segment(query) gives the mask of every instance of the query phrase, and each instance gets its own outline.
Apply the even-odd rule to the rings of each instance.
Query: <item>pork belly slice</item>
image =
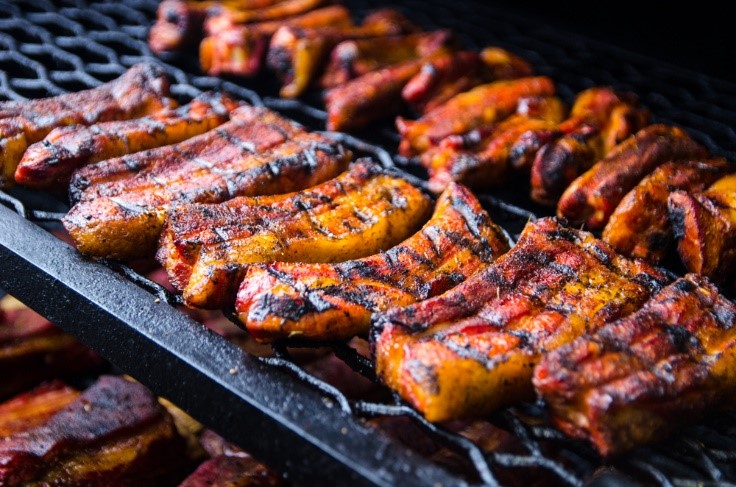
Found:
[[[322,135],[307,132],[299,126],[266,109],[244,106],[234,111],[230,121],[211,131],[177,144],[97,163],[78,170],[73,177],[71,193],[78,201],[64,219],[63,223],[81,252],[96,257],[127,259],[150,256],[154,253],[167,208],[174,203],[218,203],[238,196],[286,193],[315,185],[340,173],[345,167],[351,156],[339,143]]]
[[[713,159],[676,161],[663,164],[646,177],[624,197],[611,216],[602,234],[602,238],[620,252],[631,257],[641,258],[656,264],[661,262],[674,242],[674,234],[669,220],[668,203],[669,195],[675,191],[698,192],[703,191],[726,171],[728,164],[722,157]]]
[[[566,228],[555,218],[545,218],[527,225],[517,245],[486,268],[444,294],[409,306],[399,307],[374,315],[373,341],[377,372],[384,382],[431,421],[441,421],[461,417],[487,414],[497,408],[533,397],[532,369],[545,353],[597,329],[604,324],[635,311],[666,282],[666,276],[647,264],[619,256],[606,244],[587,232]]]
[[[447,30],[415,33],[406,35],[394,35],[362,39],[355,39],[343,41],[335,46],[330,55],[330,59],[321,78],[320,86],[324,88],[333,88],[370,72],[396,64],[425,57],[450,44],[453,35]]]
[[[103,365],[103,361],[98,355],[71,336],[62,331],[46,319],[23,305],[12,297],[6,296],[0,302],[0,379],[0,399],[6,398],[48,379],[71,377],[82,373],[94,371]]]
[[[219,93],[207,92],[193,99],[189,104],[173,109],[168,109],[139,119],[98,123],[89,127],[73,126],[56,128],[40,142],[31,145],[25,153],[15,173],[15,182],[28,186],[43,188],[57,185],[66,187],[74,170],[92,163],[166,145],[177,143],[208,131],[228,121],[232,111],[242,104],[226,95]]]
[[[420,154],[446,137],[452,135],[463,134],[483,124],[494,124],[515,112],[521,98],[536,96],[551,96],[555,94],[554,82],[549,78],[540,76],[498,81],[479,86],[455,96],[442,105],[427,113],[417,120],[411,121],[398,117],[397,128],[402,138],[399,148],[401,155],[411,156]]]
[[[59,381],[52,381],[40,385],[31,390],[13,397],[0,405],[0,439],[4,439],[16,434],[33,428],[46,422],[52,416],[77,399],[80,393],[74,389]]]
[[[221,455],[209,459],[204,462],[189,476],[181,483],[178,487],[276,487],[284,485],[284,481],[275,473],[248,455],[236,456]]]
[[[660,124],[655,124],[642,129],[616,146],[609,154],[572,182],[559,199],[557,210],[558,215],[567,219],[574,225],[585,225],[592,230],[602,229],[624,196],[657,167],[669,161],[688,159],[699,159],[708,157],[706,149],[696,142],[683,130],[677,127]]]
[[[240,319],[259,342],[291,337],[321,340],[343,339],[358,335],[368,335],[371,313],[422,300],[441,293],[458,284],[508,250],[508,242],[502,231],[492,221],[469,190],[458,184],[451,184],[438,199],[433,216],[418,233],[387,251],[361,259],[342,262],[337,264],[276,263],[248,266],[237,296],[236,310]]]
[[[43,139],[55,128],[72,125],[86,125],[113,120],[124,120],[152,114],[173,105],[174,101],[169,98],[169,82],[163,70],[155,64],[141,63],[135,65],[118,78],[95,88],[48,98],[23,101],[10,101],[0,102],[0,188],[13,184],[15,171],[25,151],[30,145]]]
[[[7,486],[26,485],[37,483],[43,485],[156,485],[173,474],[178,474],[185,461],[183,444],[170,417],[152,394],[142,385],[114,376],[102,376],[78,397],[43,423],[32,428],[15,433],[0,442],[0,483]]]
[[[345,28],[353,25],[348,9],[343,6],[335,5],[313,10],[303,14],[286,19],[233,26],[211,34],[203,39],[199,47],[200,65],[203,71],[210,75],[217,76],[223,74],[230,74],[249,77],[258,74],[263,68],[268,47],[271,38],[278,29],[284,26],[310,29],[320,27],[330,27]]]
[[[331,51],[340,42],[352,39],[378,38],[409,33],[418,30],[402,13],[392,9],[381,9],[369,14],[360,26],[304,28],[286,25],[278,29],[271,39],[267,56],[267,64],[282,81],[283,85],[280,91],[281,96],[287,98],[298,97],[306,91],[327,63]]]
[[[707,276],[719,282],[723,282],[730,278],[736,268],[736,175],[730,174],[718,180],[705,191],[691,193],[681,190],[673,192],[669,197],[668,204],[669,214],[677,244],[677,249],[684,265],[689,271]]]
[[[649,111],[639,106],[636,96],[631,93],[619,92],[607,87],[593,87],[579,93],[573,105],[569,118],[559,125],[553,139],[544,145],[536,154],[531,165],[531,198],[538,203],[549,206],[554,206],[564,191],[575,179],[605,156],[618,144],[645,126],[649,120]]]
[[[446,137],[437,147],[432,147],[421,156],[420,162],[429,172],[429,187],[432,191],[440,192],[452,181],[461,182],[479,190],[500,185],[507,181],[512,167],[525,165],[522,159],[533,158],[541,143],[550,139],[557,131],[557,125],[565,118],[566,108],[558,97],[533,97],[520,100],[515,114],[494,125],[486,125],[465,134]]]
[[[157,257],[167,271],[171,281],[183,294],[188,305],[205,308],[219,308],[232,305],[248,264],[276,262],[337,262],[366,256],[385,250],[407,238],[419,228],[431,211],[430,198],[397,173],[387,170],[368,160],[361,160],[339,177],[310,189],[287,195],[255,198],[239,198],[220,205],[183,205],[173,208],[168,214]]]
[[[695,420],[710,411],[733,407],[736,399],[736,326],[736,304],[719,294],[718,289],[705,277],[689,274],[666,287],[647,302],[639,311],[605,326],[593,334],[582,337],[544,357],[535,370],[534,383],[537,391],[550,407],[553,421],[570,436],[589,439],[603,455],[609,455],[666,437],[678,424]]]

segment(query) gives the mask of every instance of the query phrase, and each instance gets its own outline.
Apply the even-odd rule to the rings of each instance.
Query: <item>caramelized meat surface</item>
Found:
[[[340,42],[351,39],[378,38],[383,36],[404,34],[416,28],[399,12],[391,9],[383,9],[370,14],[361,25],[356,27],[307,29],[288,26],[281,27],[272,37],[267,56],[267,64],[281,79],[283,83],[280,95],[286,98],[293,98],[302,94],[316,78],[318,73],[325,65],[332,49]]]
[[[507,117],[516,110],[520,99],[535,96],[551,96],[555,94],[555,88],[552,80],[547,77],[527,77],[514,80],[499,81],[479,86],[467,92],[456,95],[444,104],[429,112],[416,121],[411,121],[401,118],[397,118],[397,127],[402,139],[399,149],[402,155],[409,156],[420,154],[446,137],[452,135],[463,134],[481,125],[495,123]]]
[[[554,140],[543,146],[534,159],[531,168],[531,198],[538,203],[551,206],[556,204],[560,196],[572,181],[606,155],[617,144],[640,129],[648,122],[649,112],[637,106],[636,98],[630,93],[620,93],[605,87],[595,87],[583,91],[577,96],[568,119],[561,124],[553,135]]]
[[[210,75],[217,76],[223,74],[230,74],[244,76],[254,76],[260,72],[264,63],[268,46],[273,35],[280,27],[285,26],[310,29],[323,27],[346,28],[352,26],[350,12],[343,6],[335,5],[314,10],[288,19],[233,26],[227,29],[216,32],[203,39],[199,46],[200,63],[202,70]]]
[[[56,128],[42,141],[31,145],[25,153],[15,173],[15,182],[34,187],[48,187],[56,184],[66,186],[74,170],[92,163],[166,145],[177,143],[208,131],[228,121],[231,112],[242,104],[225,95],[210,92],[199,96],[186,105],[175,109],[166,110],[138,119],[100,123],[87,127],[73,126]]]
[[[574,225],[586,224],[592,230],[602,229],[624,196],[646,176],[663,163],[673,160],[707,158],[707,151],[680,128],[659,124],[642,129],[615,147],[610,153],[572,183],[565,191],[559,201],[557,211],[559,216],[566,218]]]
[[[143,63],[133,66],[118,78],[96,88],[49,98],[20,101],[12,101],[0,102],[0,188],[13,183],[16,168],[28,146],[43,139],[55,128],[72,125],[86,125],[113,120],[124,120],[149,115],[172,105],[173,101],[167,97],[169,88],[168,80],[162,69],[153,64]]]
[[[401,109],[401,91],[405,85],[433,55],[428,58],[413,60],[393,65],[371,72],[328,90],[325,96],[325,103],[327,110],[327,130],[344,131],[351,131],[361,129],[370,123],[395,114]]]
[[[209,132],[180,143],[86,166],[75,173],[70,191],[78,201],[62,221],[81,252],[98,257],[127,259],[152,255],[161,231],[166,210],[172,203],[218,203],[238,196],[286,193],[315,185],[336,175],[344,169],[350,157],[337,142],[315,133],[308,133],[295,124],[266,109],[244,106],[234,111],[229,122]]]
[[[341,339],[367,334],[372,312],[383,311],[394,306],[405,305],[439,294],[458,284],[508,250],[508,242],[501,230],[493,223],[469,190],[453,183],[439,198],[433,216],[418,233],[387,251],[361,259],[332,264],[276,263],[249,267],[237,295],[236,310],[240,319],[255,338],[263,341],[291,337],[321,340]]]
[[[645,263],[629,260],[616,254],[608,245],[586,232],[565,228],[554,218],[546,218],[527,225],[517,245],[486,268],[444,294],[406,307],[400,307],[374,315],[374,346],[377,372],[384,382],[433,422],[465,416],[486,414],[499,407],[529,398],[533,395],[532,370],[543,354],[636,310],[667,281],[665,276]]]
[[[679,161],[666,163],[656,169],[625,196],[612,214],[603,232],[603,239],[618,251],[626,255],[643,259],[653,263],[660,263],[675,240],[669,218],[668,205],[668,197],[673,191],[700,192],[722,175],[728,167],[727,160],[720,158],[713,159]]]
[[[285,484],[283,480],[275,473],[248,455],[238,456],[219,455],[204,462],[189,476],[181,483],[178,487],[277,487]]]
[[[207,14],[204,24],[205,32],[208,36],[240,24],[246,24],[270,21],[285,21],[290,18],[300,15],[335,2],[328,0],[282,0],[275,2],[267,0],[263,6],[251,7],[247,4],[241,7],[233,3],[219,6]]]
[[[435,109],[457,95],[481,84],[499,80],[527,77],[534,75],[532,67],[524,60],[504,49],[496,47],[487,47],[479,54],[472,51],[464,51],[446,54],[424,65],[419,73],[410,80],[402,91],[402,98],[417,112],[426,113]]]
[[[74,400],[43,423],[12,435],[0,443],[0,484],[8,486],[36,484],[43,485],[87,485],[102,486],[125,485],[156,485],[183,466],[183,444],[169,416],[149,391],[141,385],[115,376],[103,376]]]
[[[77,399],[80,393],[58,381],[53,381],[41,385],[27,392],[16,396],[0,405],[0,441],[13,435],[33,428],[46,422],[55,414]]]
[[[223,9],[230,10],[245,10],[263,8],[278,3],[283,0],[226,0],[222,1],[194,0],[164,0],[159,5],[155,24],[150,28],[148,41],[150,49],[156,54],[167,54],[184,51],[185,49],[194,47],[201,38],[204,22],[208,15],[214,15]]]
[[[399,36],[386,36],[374,38],[349,40],[341,42],[331,51],[330,60],[325,69],[320,84],[324,88],[331,88],[345,83],[353,79],[374,71],[396,64],[427,57],[442,48],[449,45],[451,34],[446,30],[433,31]]]
[[[48,379],[66,377],[85,372],[91,372],[100,367],[103,362],[99,356],[71,336],[63,332],[47,320],[11,297],[7,296],[0,300],[0,379],[0,399],[8,397]]]
[[[509,171],[512,167],[524,165],[523,159],[530,159],[539,147],[541,142],[549,139],[549,135],[554,133],[558,123],[564,118],[566,110],[563,103],[556,97],[537,97],[521,99],[517,108],[517,113],[494,125],[480,127],[466,134],[446,137],[437,147],[431,148],[421,156],[420,161],[429,172],[429,188],[438,193],[452,181],[458,181],[478,189],[484,189],[490,186],[497,186],[506,181]]]
[[[691,272],[708,276],[720,282],[727,280],[736,268],[736,175],[731,174],[720,179],[704,192],[691,194],[685,191],[675,191],[670,195],[668,203],[669,214],[677,244],[678,252],[686,268]]]
[[[337,262],[366,256],[385,250],[407,238],[419,228],[431,210],[429,198],[405,179],[368,161],[361,161],[337,178],[310,189],[288,195],[254,198],[238,198],[220,205],[183,205],[172,209],[167,217],[158,257],[176,287],[182,289],[186,304],[206,308],[219,308],[233,304],[237,290],[248,264],[275,262]]]
[[[583,337],[547,355],[535,369],[534,383],[538,392],[550,406],[555,423],[571,436],[589,439],[604,456],[665,437],[679,422],[696,420],[707,412],[734,406],[736,398],[736,305],[718,293],[717,288],[705,278],[690,273],[665,288],[646,303],[639,311],[606,326],[591,335]]]

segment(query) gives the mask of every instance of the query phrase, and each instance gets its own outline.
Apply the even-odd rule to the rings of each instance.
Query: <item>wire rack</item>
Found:
[[[629,485],[636,483],[667,486],[722,485],[736,481],[736,414],[729,413],[683,429],[665,445],[643,448],[605,462],[585,443],[569,439],[548,425],[543,406],[534,403],[506,409],[481,422],[495,434],[508,440],[493,448],[464,432],[461,424],[434,425],[390,392],[377,386],[379,400],[353,397],[309,371],[309,362],[300,357],[304,349],[327,350],[357,374],[376,383],[372,362],[351,343],[303,343],[292,341],[275,343],[270,354],[254,359],[269,368],[278,370],[335,405],[335,410],[372,427],[372,435],[389,435],[395,443],[403,440],[390,430],[393,418],[417,434],[403,444],[430,458],[451,474],[443,482],[491,485]],[[154,0],[131,0],[123,4],[82,0],[34,1],[11,3],[0,1],[0,98],[20,100],[93,87],[122,74],[131,65],[144,60],[159,62],[172,77],[172,93],[184,102],[204,90],[223,89],[256,105],[264,105],[296,119],[315,130],[322,129],[325,115],[314,94],[308,103],[275,99],[274,84],[263,78],[252,80],[220,79],[200,75],[194,59],[156,60],[149,51],[145,40],[158,3]],[[396,4],[426,28],[441,26],[455,29],[470,49],[490,44],[504,46],[531,61],[539,73],[554,77],[562,97],[570,102],[576,92],[594,85],[606,84],[635,92],[659,120],[683,126],[714,153],[734,160],[736,153],[736,86],[674,68],[601,44],[516,18],[482,2],[466,2],[464,7],[450,2],[405,0]],[[397,137],[389,125],[378,126],[357,136],[327,132],[358,153],[370,155],[386,166],[398,165],[411,177],[423,176],[414,163],[392,155]],[[61,198],[14,189],[0,193],[0,201],[25,219],[47,228],[56,226],[68,207]],[[479,195],[494,219],[513,236],[542,210],[519,196],[523,191]],[[171,307],[181,306],[181,298],[122,263],[105,261],[106,266]],[[287,474],[296,479],[305,478],[302,464],[288,466],[290,462],[263,454],[263,462],[287,467]],[[259,439],[221,430],[225,437],[257,450]],[[393,464],[396,471],[411,469],[413,465],[404,454],[380,459]],[[366,2],[347,2],[359,18],[373,5]],[[436,446],[429,454],[416,446],[428,442]],[[355,471],[369,467],[358,460],[349,464]],[[179,387],[194,389],[200,384],[188,383]],[[267,432],[272,425],[263,422],[261,432]],[[361,452],[351,452],[359,460]]]

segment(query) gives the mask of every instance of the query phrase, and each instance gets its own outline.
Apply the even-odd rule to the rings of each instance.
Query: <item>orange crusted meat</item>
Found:
[[[221,202],[237,196],[285,193],[312,186],[339,174],[347,164],[351,154],[345,152],[340,144],[319,134],[306,132],[302,128],[267,109],[244,106],[232,112],[230,121],[211,131],[180,143],[86,166],[75,173],[70,191],[77,202],[64,219],[63,223],[81,252],[98,257],[125,259],[152,255],[161,231],[166,210],[172,203]]]
[[[543,146],[534,159],[531,168],[531,198],[538,203],[552,206],[556,204],[560,196],[572,181],[606,155],[614,146],[647,124],[650,112],[637,106],[636,98],[630,93],[620,93],[605,87],[595,87],[583,91],[577,96],[569,117],[557,128],[554,140]]]
[[[220,205],[183,205],[172,209],[167,217],[158,256],[174,285],[181,290],[188,305],[205,308],[220,308],[233,304],[237,290],[248,264],[275,262],[337,262],[371,255],[387,249],[405,239],[418,229],[430,212],[430,200],[426,195],[398,174],[384,169],[369,161],[360,161],[339,177],[315,187],[288,195],[254,198],[239,198]]]
[[[260,6],[251,6],[246,4],[242,8],[232,3],[218,6],[212,11],[208,13],[204,22],[204,30],[207,35],[211,35],[217,32],[225,30],[235,25],[280,20],[284,21],[295,16],[301,15],[312,10],[334,3],[332,0],[282,0],[275,2],[267,0]],[[258,2],[263,0],[254,0]]]
[[[341,339],[367,334],[372,312],[383,311],[394,306],[405,305],[439,294],[458,284],[508,250],[508,242],[501,230],[494,224],[469,190],[457,184],[451,184],[439,198],[433,216],[418,233],[387,251],[361,259],[332,264],[277,263],[248,267],[238,293],[235,309],[240,319],[255,338],[262,341],[291,337],[321,340]]]
[[[736,267],[736,175],[730,174],[718,180],[704,192],[691,194],[685,191],[675,191],[670,195],[668,203],[669,213],[676,240],[679,254],[686,268],[691,272],[708,276],[720,282],[730,278]]]
[[[344,131],[357,130],[363,128],[371,122],[396,114],[401,109],[401,91],[405,85],[421,68],[428,60],[439,54],[438,53],[427,58],[417,59],[393,65],[371,72],[328,90],[325,96],[325,103],[327,110],[327,130]]]
[[[343,6],[336,5],[313,10],[306,13],[283,20],[277,20],[252,24],[238,25],[213,33],[201,41],[199,49],[200,63],[203,71],[210,75],[231,74],[245,76],[254,76],[260,72],[265,60],[267,50],[271,37],[280,27],[285,26],[304,28],[327,27],[327,26],[344,28],[352,25],[349,11]]]
[[[449,45],[452,37],[448,30],[438,30],[431,32],[426,32],[396,36],[386,36],[374,38],[349,40],[340,42],[331,52],[330,59],[321,78],[320,85],[325,88],[331,88],[342,84],[373,71],[387,67],[391,65],[426,57]]]
[[[589,439],[604,456],[663,438],[679,423],[696,419],[711,411],[732,407],[736,401],[736,305],[718,293],[717,288],[704,277],[689,274],[665,288],[646,303],[639,311],[606,326],[591,335],[583,337],[547,355],[535,369],[534,383],[539,394],[551,407],[553,421],[570,436]]]
[[[31,145],[25,153],[15,173],[15,182],[34,187],[48,187],[56,184],[66,186],[74,169],[103,160],[182,141],[210,130],[228,121],[230,113],[242,103],[222,94],[208,92],[195,98],[187,105],[164,111],[138,119],[98,123],[89,127],[76,126],[56,128],[42,141]]]
[[[533,96],[551,96],[555,94],[554,82],[549,77],[527,77],[513,80],[498,81],[479,86],[467,92],[456,95],[444,104],[425,114],[419,120],[411,121],[401,118],[397,118],[397,127],[402,139],[399,148],[402,155],[409,156],[420,154],[446,137],[452,135],[465,133],[481,125],[495,123],[507,117],[515,111],[520,99]]]
[[[173,101],[167,97],[169,90],[169,82],[163,70],[154,64],[142,63],[133,66],[118,78],[96,88],[49,98],[21,101],[12,101],[0,102],[0,188],[12,184],[16,168],[28,146],[43,139],[55,128],[72,125],[86,125],[113,120],[124,120],[149,115],[173,105]]]
[[[572,183],[565,191],[559,201],[557,209],[558,215],[567,219],[574,225],[586,224],[592,230],[602,229],[624,196],[646,176],[663,163],[673,160],[707,158],[707,151],[680,128],[659,124],[644,128],[615,147],[610,153]]]
[[[281,97],[293,98],[302,94],[310,85],[327,62],[331,50],[341,41],[352,39],[377,38],[389,35],[405,34],[416,29],[400,12],[390,9],[383,9],[370,14],[360,26],[309,29],[287,26],[280,27],[272,37],[267,56],[267,64],[281,79],[283,83],[280,93]]]
[[[164,0],[159,5],[155,24],[150,28],[148,41],[151,49],[156,55],[179,52],[187,48],[194,47],[201,37],[204,22],[208,15],[213,15],[223,9],[236,10],[265,8],[282,0],[232,0],[216,1],[184,0]]]
[[[0,443],[0,484],[7,486],[36,485],[74,485],[97,486],[124,485],[157,485],[168,480],[184,465],[184,446],[171,418],[150,392],[141,385],[115,376],[103,376],[74,400],[43,423],[5,438]]]
[[[544,354],[637,309],[666,283],[666,276],[644,262],[629,260],[616,254],[609,246],[589,233],[564,227],[555,218],[546,218],[527,225],[517,245],[486,268],[451,290],[435,298],[374,315],[375,330],[373,340],[377,372],[384,382],[433,422],[465,416],[486,414],[498,408],[533,396],[532,370]]]
[[[421,164],[428,169],[429,177],[429,188],[438,193],[452,181],[458,181],[479,189],[496,186],[506,181],[510,168],[525,165],[524,159],[533,157],[541,142],[549,138],[555,131],[556,126],[565,116],[566,108],[558,97],[536,97],[521,99],[515,114],[494,125],[481,127],[463,135],[449,136],[438,145],[425,152],[420,159]]]
[[[53,381],[41,385],[29,391],[14,397],[5,402],[0,404],[0,438],[4,439],[16,434],[33,428],[44,423],[55,414],[78,398],[80,393],[58,381]]]
[[[602,238],[617,250],[625,255],[644,259],[653,263],[658,263],[663,259],[674,240],[668,209],[668,197],[675,190],[694,192],[702,191],[724,173],[728,166],[727,160],[720,158],[712,159],[678,161],[666,163],[656,169],[625,196],[611,216],[603,232]]]

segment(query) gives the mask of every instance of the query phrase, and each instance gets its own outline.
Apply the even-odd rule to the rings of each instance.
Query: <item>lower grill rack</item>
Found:
[[[56,198],[15,189],[0,194],[0,286],[100,352],[107,359],[247,451],[298,484],[323,484],[337,481],[362,485],[632,485],[709,485],[736,481],[736,411],[697,424],[685,427],[666,444],[639,449],[606,462],[584,442],[569,439],[548,424],[542,405],[524,404],[473,423],[432,424],[377,382],[362,340],[345,343],[275,343],[265,356],[252,355],[200,325],[180,311],[181,297],[120,262],[90,262],[46,230],[54,229],[68,207]],[[553,76],[567,102],[577,91],[598,83],[636,92],[659,120],[684,126],[713,153],[733,159],[736,154],[736,137],[730,127],[736,119],[736,87],[706,78],[694,78],[692,74],[516,18],[484,2],[467,2],[465,9],[442,2],[405,0],[398,4],[426,27],[452,27],[471,48],[493,43],[511,49],[530,60],[540,73]],[[25,99],[92,87],[116,77],[136,61],[153,60],[145,41],[157,4],[156,0],[135,0],[122,4],[88,0],[39,1],[8,3],[0,0],[0,98]],[[172,92],[184,101],[208,89],[222,89],[255,105],[266,105],[319,131],[326,114],[315,105],[273,98],[273,87],[259,79],[244,83],[198,75],[190,60],[159,62],[172,77]],[[410,162],[392,155],[397,134],[387,125],[360,136],[332,133],[357,153],[370,155],[386,166],[397,165],[421,183],[422,172]],[[527,222],[541,212],[514,192],[478,195],[495,220],[514,238]],[[355,380],[368,384],[371,394],[361,398],[315,373],[306,357],[335,358]],[[350,1],[350,8],[359,13],[375,7],[370,1]]]

